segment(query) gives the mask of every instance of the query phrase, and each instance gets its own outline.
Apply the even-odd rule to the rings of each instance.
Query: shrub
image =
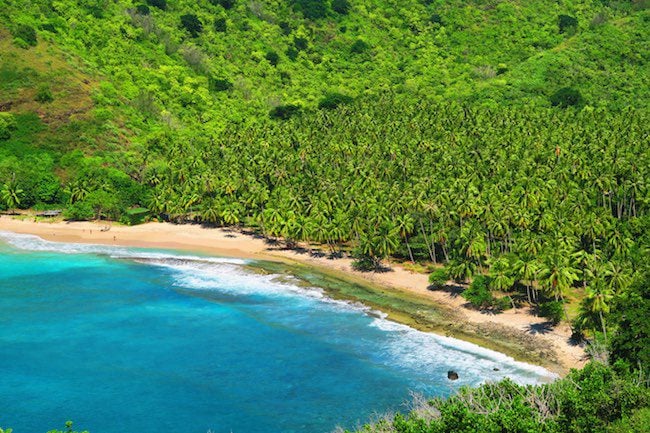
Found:
[[[362,272],[371,272],[377,270],[377,262],[371,257],[365,255],[361,255],[363,256],[358,257],[353,261],[352,266],[354,270]]]
[[[214,30],[218,32],[225,33],[227,30],[227,23],[226,18],[222,17],[214,19]]]
[[[281,105],[274,108],[269,112],[269,116],[275,119],[286,120],[300,113],[301,109],[300,105],[292,104],[287,104],[285,105]]]
[[[293,42],[293,44],[296,49],[300,51],[306,50],[308,47],[308,41],[306,38],[298,37],[294,37]]]
[[[233,88],[233,84],[226,79],[215,78],[213,77],[209,77],[208,82],[209,90],[213,92],[218,92],[227,91]]]
[[[650,408],[646,407],[638,410],[628,417],[611,424],[606,432],[610,433],[636,433],[645,431],[650,425]]]
[[[628,289],[624,296],[615,298],[613,319],[617,325],[617,330],[611,340],[611,361],[616,362],[622,362],[633,368],[640,366],[650,366],[650,322],[647,315],[650,310],[650,271],[646,271]]]
[[[596,14],[592,20],[589,25],[590,29],[593,29],[603,25],[607,23],[608,19],[607,13],[601,12],[597,14]]]
[[[348,14],[351,8],[351,5],[348,0],[332,0],[331,5],[332,10],[337,13],[339,14],[344,15]]]
[[[200,48],[192,45],[182,47],[181,54],[183,58],[194,71],[201,73],[206,71],[206,67],[204,61],[205,56],[204,55]]]
[[[341,105],[349,104],[355,100],[350,96],[334,92],[331,92],[326,94],[324,98],[319,102],[318,107],[321,109],[335,109]]]
[[[53,100],[53,96],[51,91],[48,85],[44,84],[43,84],[41,85],[40,85],[35,96],[35,100],[42,103],[50,102]]]
[[[268,51],[265,56],[265,57],[269,62],[271,65],[276,66],[277,66],[278,63],[280,58],[279,59],[279,55],[274,51]]]
[[[357,39],[352,45],[350,49],[350,52],[354,54],[361,54],[367,51],[370,47],[370,45],[364,41],[360,39]]]
[[[490,278],[485,276],[480,275],[475,277],[469,287],[463,291],[462,296],[473,306],[477,308],[488,308],[493,306],[495,302],[495,299],[489,289]]]
[[[562,108],[575,107],[582,107],[584,104],[584,99],[579,91],[569,87],[565,87],[560,89],[550,96],[550,101],[552,105]]]
[[[428,280],[431,289],[438,290],[444,287],[448,279],[447,272],[443,269],[437,269],[429,275]]]
[[[285,36],[287,36],[291,33],[292,29],[289,23],[285,21],[279,23],[279,26],[282,32]]]
[[[558,20],[559,33],[572,33],[576,31],[578,24],[577,19],[571,16],[565,15],[559,15]]]
[[[181,25],[189,32],[192,37],[196,37],[203,31],[203,26],[201,22],[196,15],[190,14],[186,14],[181,16]]]
[[[563,313],[563,305],[561,301],[548,301],[540,304],[539,309],[539,314],[540,316],[548,319],[555,325],[559,323],[562,319]]]
[[[444,25],[441,15],[435,13],[430,16],[430,22],[433,24]]]
[[[223,8],[227,10],[232,8],[235,4],[236,0],[209,0],[211,4],[215,5],[219,5],[223,7]]]
[[[64,217],[66,220],[81,221],[90,220],[94,218],[94,212],[92,206],[88,203],[84,201],[78,201],[68,207],[64,212]]]
[[[13,29],[12,35],[17,39],[19,39],[24,42],[29,46],[37,46],[37,37],[36,32],[34,28],[28,25],[23,24],[19,24]]]
[[[145,16],[150,14],[150,10],[148,6],[143,4],[140,4],[136,6],[136,12],[141,15],[145,15]]]
[[[0,112],[0,140],[6,140],[10,138],[12,133],[16,128],[16,123],[14,118],[12,114],[8,113]]]
[[[294,61],[297,59],[299,52],[299,51],[292,47],[289,47],[286,52],[287,57],[291,60]]]
[[[327,4],[325,0],[294,0],[294,4],[297,9],[301,11],[304,17],[308,19],[314,20],[326,17],[328,12]]]
[[[155,7],[161,10],[166,10],[167,8],[167,4],[166,0],[147,0],[147,3],[151,6]]]
[[[52,33],[56,33],[58,32],[57,29],[54,24],[50,23],[44,23],[40,26],[41,30],[47,31]]]

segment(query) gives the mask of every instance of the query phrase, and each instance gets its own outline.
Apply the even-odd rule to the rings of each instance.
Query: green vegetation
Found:
[[[519,386],[508,380],[486,384],[474,389],[465,387],[457,394],[447,399],[417,400],[411,412],[406,415],[387,416],[376,423],[365,427],[358,431],[366,433],[380,432],[457,433],[491,432],[588,433],[629,431],[640,432],[647,426],[642,424],[648,417],[648,406],[650,402],[650,392],[646,379],[618,372],[614,368],[592,361],[582,371],[574,371],[565,378],[550,384],[538,386]],[[635,426],[640,426],[642,430],[635,430]]]
[[[647,431],[650,408],[650,379],[648,375],[650,330],[647,322],[647,315],[650,299],[650,279],[645,278],[619,298],[626,304],[620,316],[615,317],[615,331],[610,348],[610,365],[602,353],[598,357],[602,361],[592,361],[581,370],[574,370],[564,378],[542,386],[519,386],[506,379],[498,383],[489,383],[476,388],[464,388],[448,399],[416,399],[409,413],[386,416],[373,424],[366,425],[358,432],[416,432],[421,433],[456,432],[540,432],[593,433],[638,432]]]
[[[639,263],[648,245],[648,102],[647,67],[650,12],[641,3],[587,1],[503,3],[486,8],[481,2],[369,2],[297,0],[285,4],[218,0],[195,3],[167,1],[86,3],[28,4],[5,0],[2,21],[13,37],[1,38],[0,179],[3,209],[65,207],[69,219],[105,218],[133,223],[150,219],[252,227],[268,237],[321,243],[332,255],[353,254],[359,269],[382,270],[382,261],[391,257],[444,265],[446,275],[462,284],[483,276],[464,296],[476,307],[500,310],[524,301],[534,305],[555,324],[560,305],[579,335],[607,337],[608,317],[616,312],[614,299],[638,278]]]
[[[643,271],[650,249],[649,135],[650,17],[647,1],[547,0],[497,2],[419,0],[294,0],[287,2],[218,0],[146,0],[28,2],[0,0],[0,210],[64,207],[67,219],[111,219],[133,224],[149,219],[222,225],[245,225],[270,238],[281,238],[291,247],[299,241],[318,243],[333,256],[354,255],[358,269],[383,271],[385,258],[423,262],[434,269],[432,288],[443,289],[447,278],[470,286],[462,295],[477,308],[498,311],[517,304],[531,304],[552,323],[570,318],[575,337],[610,343],[618,371],[600,372],[619,385],[639,363],[647,365],[647,276]],[[488,431],[507,416],[520,429],[540,414],[522,403],[531,392],[505,383],[495,391],[513,396],[512,405],[476,419]],[[649,415],[619,408],[600,419],[622,430]],[[585,428],[554,417],[548,432]],[[467,409],[451,399],[446,408],[461,413]],[[417,308],[407,304],[404,308],[417,317]]]

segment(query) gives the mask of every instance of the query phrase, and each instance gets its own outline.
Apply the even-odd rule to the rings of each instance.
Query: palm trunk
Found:
[[[408,236],[405,232],[405,240],[407,248],[411,262],[415,263],[414,262],[414,260],[411,248],[410,247],[408,240]]]
[[[425,245],[426,243],[427,247],[431,260],[433,261],[434,259],[429,243],[429,242],[421,219],[419,219],[419,223],[421,231],[422,234],[425,240]]]

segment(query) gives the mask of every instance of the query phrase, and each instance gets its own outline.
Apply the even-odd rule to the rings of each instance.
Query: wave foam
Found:
[[[146,260],[181,260],[201,262],[217,264],[224,263],[242,265],[249,262],[245,260],[233,258],[205,257],[190,255],[186,255],[155,251],[98,244],[90,244],[59,242],[49,241],[34,235],[0,231],[0,239],[12,246],[19,249],[31,251],[49,252],[53,252],[65,254],[91,254],[102,255],[117,259]]]
[[[93,244],[62,243],[47,241],[35,236],[0,231],[0,238],[14,247],[25,250],[54,252],[68,254],[98,254],[120,259],[127,259],[146,264],[165,268],[171,271],[175,285],[184,289],[215,291],[236,296],[260,296],[282,298],[290,297],[313,300],[315,305],[368,315],[373,318],[369,325],[385,334],[380,343],[381,360],[421,375],[439,375],[449,369],[459,372],[460,380],[455,384],[469,384],[474,385],[490,380],[498,380],[509,377],[519,383],[533,384],[551,381],[558,376],[541,367],[519,362],[508,356],[461,340],[420,331],[387,319],[385,313],[373,310],[363,304],[331,299],[318,287],[306,287],[293,277],[274,274],[264,275],[247,271],[241,266],[251,262],[239,259],[204,257]]]
[[[438,371],[446,369],[458,371],[460,377],[459,384],[470,384],[474,385],[488,381],[495,381],[508,377],[519,383],[526,384],[538,384],[555,380],[558,376],[542,367],[520,362],[507,355],[462,340],[417,330],[408,326],[385,319],[374,319],[371,325],[387,333],[391,342],[386,347],[393,357],[413,368]]]

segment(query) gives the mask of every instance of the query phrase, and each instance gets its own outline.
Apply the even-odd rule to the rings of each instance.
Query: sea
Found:
[[[255,271],[255,261],[163,250],[151,250],[98,245],[50,242],[35,236],[0,232],[0,428],[13,428],[14,433],[44,433],[72,419],[74,429],[100,433],[159,433],[163,432],[206,433],[328,433],[339,427],[352,430],[387,413],[407,410],[414,395],[447,397],[463,386],[473,386],[507,377],[523,385],[550,381],[555,376],[543,368],[521,363],[507,356],[463,341],[422,332],[388,320],[383,314],[358,304],[331,299],[324,291],[288,277]],[[460,379],[451,382],[447,377],[448,370],[457,371]]]

